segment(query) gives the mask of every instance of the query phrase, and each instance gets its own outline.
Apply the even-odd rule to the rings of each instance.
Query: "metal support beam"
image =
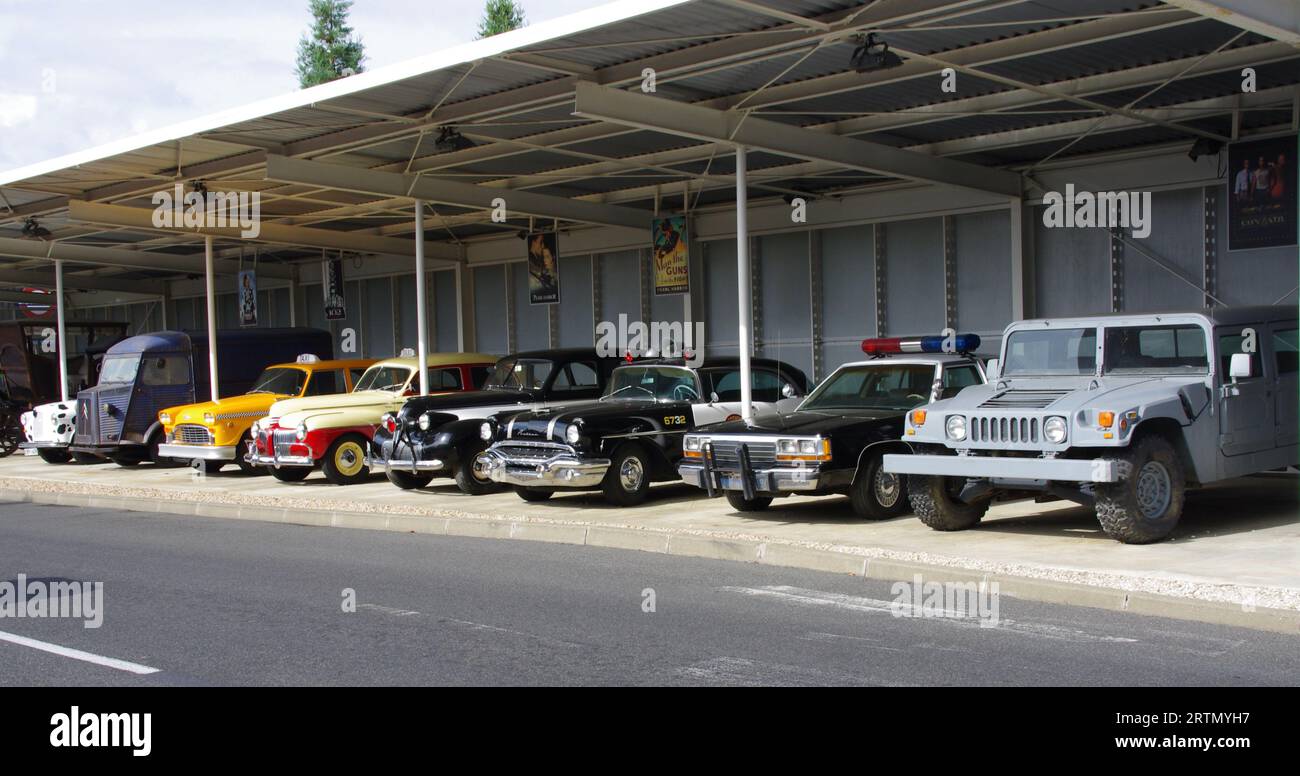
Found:
[[[752,378],[751,361],[753,316],[747,214],[747,184],[746,151],[745,146],[737,146],[735,164],[736,192],[737,285],[739,318],[738,325],[738,348],[740,363],[741,395],[741,415],[746,422],[753,417],[752,398]]]
[[[217,321],[213,243],[214,238],[210,235],[204,237],[205,255],[205,285],[207,316],[208,350],[210,389],[210,399],[215,402],[219,397],[219,381],[217,359]]]
[[[875,223],[872,229],[873,237],[874,289],[876,317],[876,331],[874,337],[884,337],[887,330],[887,287],[885,223]]]
[[[417,321],[417,355],[421,395],[427,395],[430,391],[428,368],[428,337],[427,322],[425,244],[424,219],[424,203],[417,199],[414,203],[415,237],[415,262]]]
[[[945,312],[945,326],[956,329],[958,325],[957,317],[958,313],[957,272],[955,237],[955,218],[951,216],[943,216],[942,222],[943,260]]]
[[[66,298],[64,292],[64,283],[63,264],[60,259],[54,262],[56,288],[55,292],[56,304],[57,346],[59,357],[60,394],[62,402],[69,402],[68,383],[66,337]]]
[[[23,291],[7,290],[0,290],[0,302],[6,302],[24,304],[48,305],[52,303],[54,297],[49,294],[41,294]]]
[[[794,126],[737,113],[632,93],[588,83],[577,84],[575,114],[620,124],[713,142],[726,141],[754,149],[811,161],[826,162],[847,168],[912,180],[949,185],[1012,197],[1021,195],[1021,181],[1016,173],[899,149],[873,142],[807,130]]]
[[[1165,0],[1166,3],[1209,18],[1300,47],[1300,5],[1293,0]]]
[[[205,270],[199,256],[185,256],[127,249],[77,245],[60,242],[46,242],[0,237],[0,255],[28,259],[48,260],[61,259],[69,263],[133,269],[160,270],[197,275]],[[264,263],[259,269],[259,274],[267,277],[292,278],[291,267]],[[216,260],[214,264],[215,271],[224,275],[237,275],[239,267],[238,261]]]
[[[496,209],[498,200],[504,200],[507,214],[511,216],[522,215],[644,230],[653,218],[651,212],[547,195],[431,178],[268,155],[266,179],[284,183],[317,186],[384,197],[413,196],[429,201],[488,210]]]
[[[164,293],[166,284],[160,281],[140,280],[120,280],[109,277],[85,274],[68,274],[65,266],[64,279],[65,285],[73,290],[89,290],[152,295],[160,295]],[[41,270],[0,269],[0,283],[11,283],[29,287],[43,288],[53,290],[56,285],[56,273]]]
[[[1023,320],[1029,315],[1032,308],[1027,299],[1025,236],[1024,205],[1022,199],[1016,198],[1010,201],[1010,254],[1011,316],[1012,320]]]
[[[1205,292],[1203,296],[1203,304],[1207,307],[1214,306],[1214,296],[1217,292],[1218,258],[1218,186],[1206,186],[1203,190],[1204,258],[1203,267],[1203,285]]]
[[[1110,261],[1111,293],[1110,297],[1111,312],[1115,313],[1124,312],[1124,242],[1118,226],[1110,231]]]
[[[408,258],[414,254],[413,241],[397,238],[376,236],[351,232],[295,226],[263,221],[258,236],[251,241],[300,247],[320,248],[368,254],[389,255]],[[144,231],[221,237],[236,240],[246,240],[238,227],[216,228],[156,227],[153,221],[154,213],[151,209],[73,200],[68,203],[69,218],[74,221],[122,227]]]

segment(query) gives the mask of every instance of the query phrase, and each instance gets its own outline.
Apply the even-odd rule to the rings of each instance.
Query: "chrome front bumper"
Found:
[[[159,444],[158,453],[160,457],[172,458],[184,460],[229,461],[235,461],[238,453],[238,446],[209,446],[174,444]]]
[[[817,469],[779,468],[755,469],[752,473],[755,492],[759,494],[812,491],[818,490],[820,478]],[[684,481],[702,489],[708,489],[704,467],[702,463],[683,461],[678,467],[678,472]],[[717,489],[744,492],[744,485],[741,473],[715,470],[713,486]]]
[[[34,449],[32,450],[49,449],[67,449],[71,446],[71,442],[53,441],[24,441],[19,444],[19,449],[25,450]]]
[[[368,454],[365,459],[366,464],[373,472],[381,472],[389,470],[414,473],[425,472],[438,472],[445,471],[449,468],[446,463],[440,459],[419,460],[381,459]]]
[[[583,459],[572,453],[563,452],[547,457],[511,457],[495,449],[489,449],[478,456],[473,463],[476,473],[498,483],[528,487],[549,487],[580,488],[593,487],[600,484],[611,464],[609,459]]]
[[[948,476],[994,480],[1089,482],[1115,482],[1119,480],[1117,462],[1109,459],[1067,459],[932,455],[922,454],[888,454],[883,457],[883,469],[889,473]]]
[[[309,456],[285,456],[263,455],[256,452],[251,452],[243,458],[247,463],[260,466],[268,466],[276,468],[285,467],[315,467],[316,461]]]

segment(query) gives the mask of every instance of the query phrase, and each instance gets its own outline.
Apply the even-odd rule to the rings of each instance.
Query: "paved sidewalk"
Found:
[[[738,514],[721,499],[709,500],[693,487],[673,484],[656,485],[647,504],[624,509],[608,506],[595,494],[559,495],[543,503],[526,503],[510,492],[478,497],[462,496],[448,479],[422,491],[400,491],[379,475],[370,483],[344,488],[330,486],[318,472],[302,483],[285,484],[268,477],[245,477],[234,470],[199,478],[186,469],[120,468],[114,465],[48,465],[33,457],[0,458],[0,498],[79,504],[307,524],[544,540],[629,548],[840,571],[885,579],[911,579],[912,574],[997,581],[1007,595],[1300,632],[1300,479],[1290,475],[1264,475],[1229,482],[1189,495],[1182,524],[1171,540],[1148,546],[1125,546],[1104,536],[1089,511],[1067,502],[1041,504],[1025,501],[996,506],[975,531],[936,533],[909,516],[884,522],[864,521],[853,514],[846,498],[793,498],[777,501],[767,512]]]

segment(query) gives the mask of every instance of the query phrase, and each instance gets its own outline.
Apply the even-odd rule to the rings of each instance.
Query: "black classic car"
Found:
[[[471,463],[490,443],[480,437],[481,419],[503,412],[517,412],[545,405],[561,407],[601,397],[613,369],[624,362],[618,358],[598,356],[594,348],[574,348],[515,353],[498,361],[482,390],[411,398],[396,415],[385,415],[373,438],[367,462],[372,470],[384,470],[392,483],[403,490],[424,487],[436,477],[452,477],[462,491],[473,496],[499,488],[493,482],[476,476]]]
[[[684,456],[677,470],[684,481],[708,491],[710,496],[723,494],[737,511],[764,510],[776,497],[793,495],[849,495],[854,512],[872,520],[897,516],[908,510],[907,489],[901,477],[881,470],[883,454],[911,452],[904,433],[906,412],[928,403],[951,396],[965,386],[986,382],[982,364],[977,357],[965,354],[919,353],[878,358],[842,365],[816,388],[793,413],[719,424],[684,438]]]
[[[499,415],[481,423],[481,433],[496,442],[474,461],[480,477],[512,486],[524,501],[546,500],[558,489],[601,489],[609,502],[626,506],[645,500],[651,482],[677,479],[675,467],[682,454],[682,436],[701,426],[741,417],[741,386],[739,360],[735,357],[706,359],[697,367],[687,366],[682,360],[650,359],[630,363],[614,370],[604,395],[598,401],[569,407],[549,407],[529,412]],[[752,360],[752,400],[756,416],[793,408],[811,387],[804,373],[787,363],[769,359]]]

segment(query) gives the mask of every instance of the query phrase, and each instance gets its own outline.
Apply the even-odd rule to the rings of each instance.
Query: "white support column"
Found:
[[[69,402],[66,343],[66,303],[64,291],[63,261],[55,259],[54,263],[56,287],[55,291],[56,299],[57,345],[59,361],[60,395],[63,403]]]
[[[219,383],[217,360],[217,315],[215,297],[215,274],[213,237],[209,235],[205,237],[205,275],[207,318],[209,372],[210,384],[210,399],[216,401],[219,397],[218,387]]]
[[[417,354],[421,394],[429,394],[428,355],[428,336],[426,302],[425,238],[424,227],[423,201],[418,199],[414,201],[415,211],[415,260],[417,319]]]
[[[737,145],[735,166],[736,188],[738,303],[739,318],[738,329],[738,346],[740,363],[742,418],[747,421],[753,417],[751,361],[753,317],[748,225],[747,220],[747,188],[746,149]]]

